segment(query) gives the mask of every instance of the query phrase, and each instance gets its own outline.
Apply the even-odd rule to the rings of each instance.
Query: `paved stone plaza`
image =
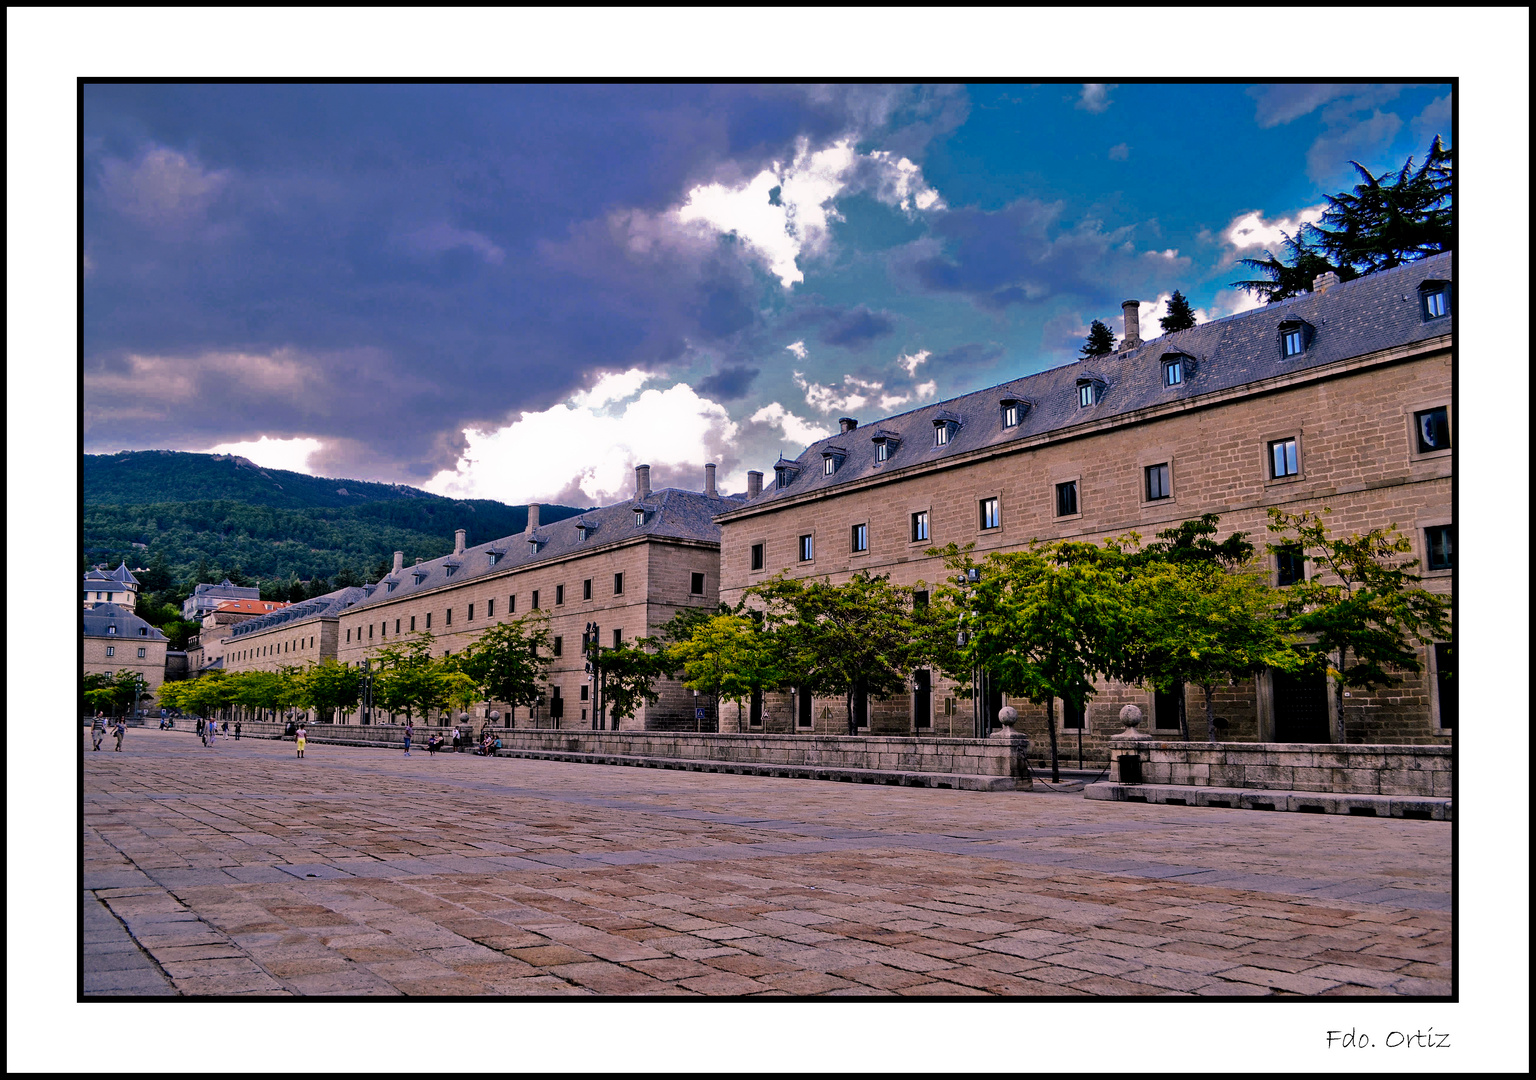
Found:
[[[979,793],[504,759],[311,745],[299,762],[292,742],[223,740],[208,750],[191,733],[131,729],[122,753],[85,751],[85,995],[1390,995],[1450,994],[1450,823],[1092,802],[1068,793]]]

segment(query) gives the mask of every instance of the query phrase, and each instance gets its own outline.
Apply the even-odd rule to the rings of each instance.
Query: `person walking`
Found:
[[[307,733],[304,726],[301,723],[296,730],[296,737],[297,759],[303,759],[305,749]]]
[[[217,722],[210,720],[206,727],[206,734],[205,745],[209,747],[213,747],[217,731]]]
[[[113,729],[115,736],[116,742],[115,751],[120,752],[122,748],[122,744],[126,728],[125,722],[119,717]]]
[[[234,726],[234,736],[237,741],[241,738],[241,722],[237,720]]]
[[[410,756],[410,747],[414,729],[412,724],[408,719],[404,732],[404,756]]]
[[[94,751],[100,751],[102,741],[106,733],[106,726],[104,720],[99,713],[93,721],[91,730]]]

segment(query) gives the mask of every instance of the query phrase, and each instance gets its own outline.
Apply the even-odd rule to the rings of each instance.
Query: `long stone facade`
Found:
[[[1263,552],[1271,506],[1293,513],[1330,507],[1334,535],[1394,524],[1409,538],[1427,589],[1449,596],[1452,584],[1452,345],[1450,318],[1425,319],[1422,290],[1449,286],[1452,259],[1446,254],[1278,304],[864,426],[845,419],[842,431],[778,467],[776,482],[743,507],[721,516],[723,602],[737,604],[747,588],[777,573],[844,581],[859,571],[888,575],[899,585],[931,590],[948,572],[927,550],[950,543],[975,544],[975,556],[1023,548],[1032,540],[1098,540],[1134,531],[1143,538],[1209,512],[1221,516],[1221,536],[1240,530]],[[1353,691],[1340,718],[1320,679],[1304,684],[1271,672],[1216,692],[1217,739],[1225,741],[1449,744],[1455,725],[1447,646],[1420,648],[1424,672],[1372,693]],[[869,703],[869,734],[951,737],[975,734],[972,706],[955,682],[934,670],[926,696],[914,680],[906,696]],[[1102,760],[1122,706],[1137,703],[1149,717],[1149,735],[1176,729],[1176,706],[1142,687],[1102,684],[1081,721],[1054,710],[1063,755]],[[766,694],[761,731],[824,734],[847,732],[843,700],[816,698],[808,711],[795,694]],[[981,707],[993,716],[1005,702],[1016,707],[1035,756],[1047,750],[1046,710],[1030,703],[983,693]],[[1185,701],[1191,739],[1206,739],[1203,694],[1191,687]],[[1305,347],[1299,356],[1284,356],[1293,324]],[[1266,555],[1272,583],[1281,584],[1279,559]],[[1058,485],[1070,485],[1072,499],[1063,506]]]

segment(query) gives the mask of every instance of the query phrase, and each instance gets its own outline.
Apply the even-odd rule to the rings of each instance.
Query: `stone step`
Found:
[[[1115,782],[1098,782],[1083,789],[1085,798],[1106,801],[1121,801],[1222,808],[1339,814],[1452,821],[1452,799],[1412,796],[1347,794],[1307,791],[1158,784],[1126,784]]]

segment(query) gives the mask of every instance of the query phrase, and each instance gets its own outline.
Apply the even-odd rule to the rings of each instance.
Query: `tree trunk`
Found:
[[[1187,691],[1186,685],[1182,680],[1174,684],[1174,691],[1177,695],[1178,713],[1181,740],[1187,742],[1190,738],[1188,726],[1187,709],[1186,705]]]
[[[1054,696],[1048,700],[1048,730],[1051,754],[1051,766],[1052,782],[1059,782],[1058,739],[1054,719]]]
[[[1213,691],[1210,683],[1202,683],[1201,685],[1204,695],[1205,712],[1208,732],[1208,743],[1214,745],[1217,741],[1215,722]]]
[[[1338,742],[1345,745],[1348,741],[1346,719],[1344,708],[1344,679],[1343,675],[1347,650],[1342,647],[1339,651],[1337,668],[1339,672],[1338,678],[1334,680],[1334,688],[1336,708],[1336,712],[1338,719]]]

